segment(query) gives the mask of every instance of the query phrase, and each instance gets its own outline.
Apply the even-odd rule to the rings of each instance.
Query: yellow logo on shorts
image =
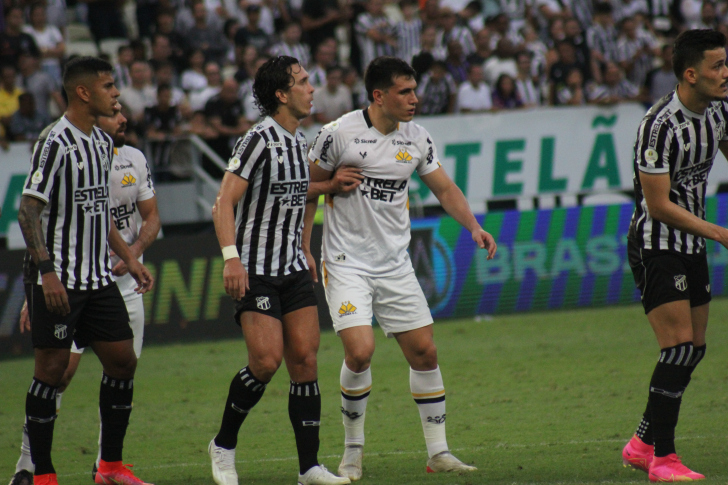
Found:
[[[338,312],[341,318],[342,317],[348,315],[355,314],[357,309],[355,306],[350,303],[350,301],[345,301],[347,302],[343,302]]]

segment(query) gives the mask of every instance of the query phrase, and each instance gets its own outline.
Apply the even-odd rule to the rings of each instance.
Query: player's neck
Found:
[[[367,109],[368,114],[375,129],[385,136],[397,129],[398,122],[385,116],[382,110],[375,105],[370,105]]]
[[[691,111],[698,114],[703,114],[711,103],[711,99],[704,99],[688,87],[684,87],[683,84],[678,84],[677,91],[677,95],[680,102]]]
[[[300,125],[300,120],[299,120],[288,112],[283,110],[281,106],[275,115],[271,116],[274,121],[275,121],[282,127],[292,135],[295,136],[298,128]]]
[[[69,103],[65,116],[73,125],[81,131],[89,136],[91,136],[96,121],[96,117],[93,116],[84,109],[73,104]]]

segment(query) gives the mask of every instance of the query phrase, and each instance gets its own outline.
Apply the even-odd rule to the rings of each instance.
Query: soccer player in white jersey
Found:
[[[236,142],[213,209],[213,220],[225,263],[223,274],[226,293],[236,300],[235,322],[241,326],[248,351],[248,365],[235,374],[230,385],[219,432],[208,445],[213,478],[218,485],[238,485],[235,458],[239,431],[248,414],[260,399],[284,358],[291,379],[288,397],[289,417],[293,428],[299,460],[298,485],[330,485],[351,483],[349,479],[333,475],[318,463],[321,398],[317,377],[317,353],[320,339],[316,298],[308,263],[301,247],[304,214],[309,180],[306,139],[298,129],[300,120],[310,115],[314,91],[307,72],[294,57],[280,56],[267,60],[256,73],[253,89],[256,102],[265,118]],[[247,437],[247,443],[257,438]]]
[[[114,155],[111,166],[109,191],[112,218],[123,239],[141,263],[143,253],[156,238],[160,228],[160,222],[154,189],[148,165],[143,153],[134,147],[126,146],[125,132],[127,120],[121,113],[120,104],[112,117],[99,116],[96,123],[103,131],[112,137],[114,144]],[[134,351],[138,359],[141,355],[144,327],[144,312],[142,295],[134,291],[136,283],[125,264],[119,257],[114,255],[111,259],[114,277],[124,299],[129,316],[130,325],[134,334]],[[21,455],[16,466],[16,472],[9,485],[31,485],[34,468],[31,458],[27,430],[24,425]],[[84,348],[79,348],[73,343],[68,366],[63,376],[56,398],[56,411],[60,410],[62,394],[70,383],[77,370]],[[20,333],[31,330],[26,301],[21,312]],[[38,144],[43,145],[52,125],[39,136]],[[100,456],[100,450],[91,475],[95,476]]]
[[[336,331],[344,344],[345,357],[340,376],[346,449],[338,472],[354,481],[361,478],[366,402],[372,387],[370,364],[374,350],[373,315],[387,336],[395,338],[410,366],[411,393],[418,407],[429,457],[427,472],[472,471],[476,469],[460,461],[449,452],[445,430],[445,391],[433,338],[433,320],[407,252],[410,236],[408,190],[412,174],[415,170],[450,215],[471,232],[474,243],[488,251],[488,260],[495,256],[496,244],[492,236],[480,227],[461,191],[441,168],[434,143],[426,129],[412,122],[417,102],[415,72],[405,61],[391,57],[379,57],[371,62],[364,76],[370,104],[368,108],[351,112],[322,128],[309,153],[311,177],[305,224],[308,228],[314,216],[319,193],[327,193],[324,224],[322,274],[328,303]],[[361,173],[349,175],[351,182],[347,192],[333,193],[339,185],[332,173],[346,167],[356,167]],[[308,231],[303,245],[311,261]]]

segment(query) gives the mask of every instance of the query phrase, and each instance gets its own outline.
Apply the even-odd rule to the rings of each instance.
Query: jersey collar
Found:
[[[369,129],[373,128],[373,124],[370,117],[368,113],[368,107],[362,109],[362,113],[368,129]],[[400,125],[399,121],[394,131],[392,133],[399,131]],[[379,132],[375,127],[374,129],[379,133]],[[381,135],[384,136],[390,136],[388,135]]]

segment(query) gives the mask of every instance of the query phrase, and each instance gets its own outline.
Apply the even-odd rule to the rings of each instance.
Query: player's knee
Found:
[[[132,352],[122,360],[118,361],[113,372],[112,376],[122,379],[130,379],[134,377],[137,365],[137,359],[136,355]]]
[[[424,346],[413,349],[413,359],[415,361],[410,363],[417,370],[429,370],[434,369],[438,366],[437,349],[434,343],[430,345]]]
[[[345,358],[347,367],[353,372],[358,373],[365,371],[370,365],[374,351],[374,347],[363,346],[359,348],[347,350]]]
[[[65,368],[65,364],[62,362],[46,362],[41,366],[36,366],[35,377],[40,380],[52,386],[59,386],[63,385],[63,380]]]
[[[256,378],[264,382],[269,382],[274,376],[281,364],[282,359],[275,356],[264,356],[250,360],[249,367]]]

